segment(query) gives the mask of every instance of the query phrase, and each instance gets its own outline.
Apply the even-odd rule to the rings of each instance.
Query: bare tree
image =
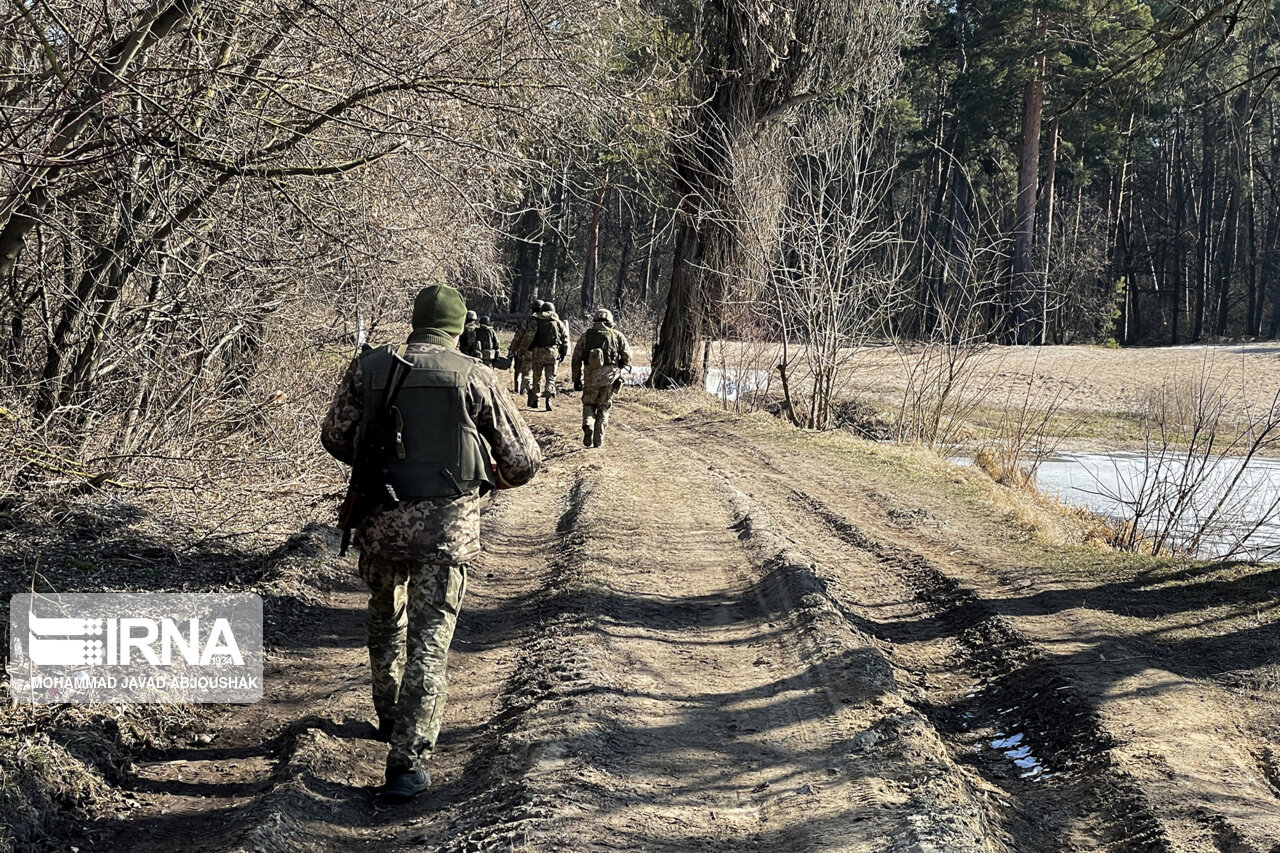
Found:
[[[512,176],[529,170],[553,139],[573,153],[573,130],[619,112],[619,94],[608,78],[613,35],[635,10],[609,0],[540,0],[492,7],[436,0],[174,0],[152,2],[31,0],[0,13],[5,43],[0,93],[0,283],[0,309],[6,321],[0,354],[22,423],[66,441],[70,453],[118,458],[154,451],[242,453],[260,441],[285,449],[300,445],[291,430],[308,428],[295,414],[322,397],[304,363],[350,349],[334,328],[363,315],[373,336],[384,333],[386,317],[402,318],[406,296],[425,280],[451,280],[474,290],[498,288],[494,212],[520,190]]]
[[[896,263],[898,236],[896,222],[883,222],[884,201],[891,189],[892,171],[878,164],[875,149],[879,129],[876,112],[856,109],[829,112],[792,137],[785,148],[790,165],[786,200],[780,220],[779,257],[770,280],[784,347],[777,367],[782,381],[787,412],[798,426],[822,430],[835,426],[836,399],[848,395],[851,370],[859,349],[873,339],[887,337],[889,318],[900,309],[905,293]],[[797,405],[797,375],[792,353],[798,352],[806,367],[807,404]]]
[[[690,89],[696,102],[675,145],[674,176],[680,221],[665,314],[654,353],[652,381],[656,388],[696,384],[701,373],[700,346],[705,330],[716,325],[722,297],[731,287],[727,271],[741,266],[744,247],[734,195],[740,177],[733,170],[743,148],[759,143],[769,126],[799,108],[836,94],[880,92],[894,80],[898,48],[911,32],[917,6],[910,0],[801,0],[790,4],[767,0],[707,0],[703,3]]]

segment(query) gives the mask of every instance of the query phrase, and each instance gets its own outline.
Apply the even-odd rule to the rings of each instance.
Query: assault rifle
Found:
[[[414,366],[398,352],[393,352],[390,372],[378,408],[364,433],[359,436],[347,492],[339,509],[339,524],[343,531],[340,556],[345,556],[349,548],[353,531],[376,510],[399,506],[399,499],[394,488],[387,480],[383,463],[394,453],[400,458],[404,458],[404,451],[400,413],[395,407],[400,391]]]

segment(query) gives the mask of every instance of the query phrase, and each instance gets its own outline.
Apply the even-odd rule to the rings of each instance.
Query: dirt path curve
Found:
[[[1246,665],[1249,649],[1226,642],[1198,642],[1194,662],[1175,648],[1157,647],[1149,641],[1160,632],[1143,619],[1120,615],[1107,590],[1079,589],[1029,567],[1015,565],[989,546],[1001,537],[992,529],[973,536],[911,522],[930,513],[865,484],[850,484],[824,463],[799,453],[771,452],[735,431],[696,419],[680,424],[673,440],[666,419],[636,419],[638,431],[657,433],[756,489],[793,542],[818,559],[820,576],[844,611],[890,645],[890,655],[959,759],[1003,793],[993,814],[1015,850],[1112,849],[1129,850],[1280,851],[1280,802],[1274,746],[1280,723],[1273,695],[1227,690],[1203,676]],[[1154,594],[1146,609],[1162,615],[1177,605]],[[1206,601],[1188,602],[1187,623],[1200,618],[1195,605]]]
[[[269,661],[265,702],[227,710],[193,746],[122,771],[137,805],[104,827],[111,850],[274,851],[704,850],[709,851],[1218,851],[1276,853],[1278,792],[1269,788],[1260,708],[1232,721],[1253,739],[1233,739],[1228,763],[1248,753],[1252,765],[1237,769],[1233,805],[1185,776],[1220,769],[1184,756],[1138,760],[1174,730],[1168,719],[1134,721],[1121,694],[1142,684],[1098,678],[1077,663],[1096,651],[1094,612],[1030,606],[1060,592],[1038,577],[1017,588],[978,553],[972,537],[892,523],[910,508],[842,481],[840,472],[759,442],[722,417],[675,418],[634,404],[621,405],[604,451],[578,447],[576,399],[563,399],[554,413],[528,413],[548,460],[532,486],[498,495],[484,520],[484,557],[474,569],[451,658],[451,697],[428,795],[391,809],[375,800],[386,747],[373,740],[363,633],[363,595],[351,564],[328,554],[312,568],[323,605],[270,612],[278,642]],[[1161,702],[1215,701],[1210,684],[1180,676],[1190,694],[1162,693]],[[1163,679],[1170,670],[1129,664],[1130,678]],[[1192,739],[1227,721],[1205,714]]]

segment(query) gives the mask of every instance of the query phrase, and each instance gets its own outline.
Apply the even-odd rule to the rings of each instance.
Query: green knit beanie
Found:
[[[415,298],[412,319],[413,330],[430,329],[438,330],[452,336],[460,335],[464,331],[466,312],[465,301],[459,291],[449,285],[429,285],[419,291]]]

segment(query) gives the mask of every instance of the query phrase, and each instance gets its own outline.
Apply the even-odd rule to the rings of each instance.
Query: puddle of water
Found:
[[[1023,771],[1019,776],[1024,779],[1034,778],[1038,780],[1046,780],[1052,778],[1053,774],[1046,773],[1043,763],[1032,752],[1030,746],[1021,744],[1024,738],[1023,733],[1015,733],[1008,736],[1001,736],[989,742],[992,749],[999,751],[1017,767]]]
[[[769,372],[764,370],[731,370],[709,369],[704,382],[705,391],[730,402],[736,402],[743,394],[767,388],[770,377]],[[623,374],[624,384],[632,386],[642,386],[647,382],[651,374],[651,366],[638,366]]]
[[[1232,552],[1242,536],[1249,535],[1242,556],[1254,559],[1275,559],[1280,550],[1280,512],[1276,512],[1276,503],[1280,496],[1280,460],[1254,458],[1240,474],[1241,459],[1227,458],[1208,464],[1201,487],[1187,505],[1181,524],[1174,527],[1174,535],[1186,538],[1196,531],[1198,521],[1222,504],[1214,523],[1214,532],[1202,539],[1199,557],[1214,558]],[[1080,507],[1114,520],[1128,517],[1128,504],[1146,489],[1152,489],[1156,476],[1169,485],[1159,487],[1158,494],[1171,496],[1166,505],[1172,505],[1176,485],[1186,470],[1186,460],[1171,455],[1161,460],[1136,452],[1092,453],[1058,452],[1046,458],[1037,469],[1037,488],[1069,505]],[[1160,522],[1159,515],[1148,519],[1149,529]],[[959,464],[972,464],[968,458],[956,458]],[[1240,481],[1231,487],[1238,474]]]
[[[744,394],[766,388],[768,384],[770,375],[766,370],[731,370],[709,369],[704,384],[707,391],[729,402],[735,402]]]

